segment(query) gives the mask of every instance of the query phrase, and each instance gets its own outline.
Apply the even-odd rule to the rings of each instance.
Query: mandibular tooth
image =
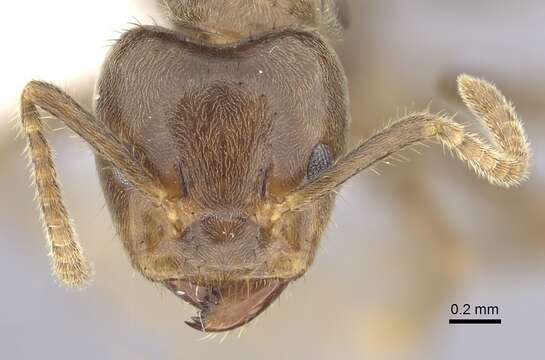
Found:
[[[180,290],[176,291],[176,294],[180,296],[183,296],[187,293],[183,292],[185,291]]]
[[[198,284],[195,288],[195,297],[198,298],[199,285],[198,287]]]
[[[201,324],[197,323],[198,322],[184,321],[187,325],[194,329],[199,331],[203,331]]]

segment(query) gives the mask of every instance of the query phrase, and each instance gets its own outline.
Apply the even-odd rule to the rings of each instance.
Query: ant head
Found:
[[[223,330],[241,325],[254,317],[279,295],[289,282],[303,275],[313,261],[319,240],[328,221],[334,196],[325,196],[294,211],[285,211],[292,192],[317,178],[344,152],[347,116],[345,79],[335,56],[319,37],[295,32],[276,33],[232,47],[206,47],[182,41],[173,36],[151,34],[142,29],[145,39],[137,39],[136,33],[127,36],[131,43],[123,39],[112,52],[98,87],[97,111],[102,119],[112,124],[126,137],[145,173],[156,180],[150,191],[144,191],[125,176],[129,171],[118,168],[104,159],[98,158],[99,169],[108,203],[119,233],[135,268],[151,281],[163,283],[182,298],[201,308],[206,307],[206,331]],[[154,57],[156,53],[171,53],[160,61]],[[139,66],[139,77],[134,77],[133,66]]]

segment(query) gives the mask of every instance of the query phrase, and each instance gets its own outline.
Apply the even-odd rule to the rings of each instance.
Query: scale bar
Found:
[[[449,324],[500,324],[502,323],[502,319],[449,319]]]

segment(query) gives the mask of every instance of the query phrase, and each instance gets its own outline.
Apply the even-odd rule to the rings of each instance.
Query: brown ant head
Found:
[[[234,46],[216,47],[202,46],[141,31],[148,38],[139,40],[134,33],[129,47],[123,47],[125,39],[114,49],[106,66],[99,87],[98,113],[108,117],[113,113],[126,120],[119,132],[124,134],[144,172],[157,181],[146,191],[126,178],[127,170],[122,171],[103,159],[97,158],[107,200],[120,235],[135,268],[152,281],[162,283],[185,300],[199,307],[203,321],[194,326],[209,331],[225,330],[247,323],[278,296],[289,282],[303,275],[313,261],[319,240],[328,221],[334,198],[329,195],[291,211],[291,193],[319,177],[344,151],[347,116],[345,79],[336,57],[319,37],[296,32],[284,31]],[[127,66],[132,74],[131,62],[153,63],[155,51],[173,54],[155,63],[154,69],[142,70],[137,80],[116,67]],[[131,98],[110,95],[122,92],[130,88]],[[131,52],[138,52],[138,57],[130,58]],[[144,77],[146,83],[133,83]]]

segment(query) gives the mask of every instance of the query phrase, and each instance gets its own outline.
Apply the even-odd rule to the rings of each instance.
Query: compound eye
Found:
[[[310,156],[308,165],[307,170],[307,179],[312,180],[318,177],[321,173],[332,165],[333,161],[333,157],[329,146],[325,144],[317,144],[314,148]]]

